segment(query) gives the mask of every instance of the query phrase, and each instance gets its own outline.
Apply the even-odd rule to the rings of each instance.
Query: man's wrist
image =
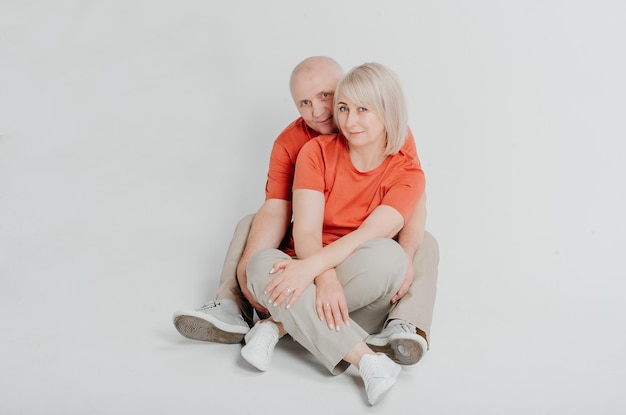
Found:
[[[412,261],[412,260],[417,252],[419,246],[411,244],[410,246],[402,245],[401,243],[401,247],[405,253],[408,259]]]

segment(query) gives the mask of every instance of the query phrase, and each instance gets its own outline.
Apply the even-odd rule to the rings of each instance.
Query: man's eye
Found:
[[[301,106],[305,106],[309,105],[310,101],[306,100],[302,100],[304,101],[301,101]]]
[[[330,97],[330,93],[326,92],[322,92],[321,96],[323,97],[321,98],[326,98]]]

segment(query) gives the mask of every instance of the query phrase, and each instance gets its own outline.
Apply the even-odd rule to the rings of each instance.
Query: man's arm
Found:
[[[426,194],[424,193],[416,205],[408,221],[399,233],[398,237],[398,241],[407,256],[407,272],[403,284],[392,299],[392,303],[396,302],[405,295],[413,281],[414,277],[412,264],[414,257],[422,242],[424,237],[426,217]]]
[[[248,237],[245,248],[237,268],[237,278],[242,292],[247,299],[257,311],[268,313],[268,310],[258,302],[247,288],[247,276],[246,269],[247,263],[252,255],[261,249],[278,247],[286,234],[291,218],[291,202],[279,199],[268,199],[264,203],[255,216]]]

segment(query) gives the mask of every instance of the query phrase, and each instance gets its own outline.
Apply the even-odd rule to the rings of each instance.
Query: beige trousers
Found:
[[[403,298],[391,308],[388,319],[402,319],[412,323],[417,327],[418,332],[430,342],[430,332],[435,302],[437,283],[439,259],[439,249],[437,241],[430,232],[425,232],[425,237],[413,260],[414,281]],[[237,266],[243,252],[254,215],[247,215],[237,225],[227,252],[220,278],[220,284],[215,299],[231,299],[237,303],[246,319],[252,323],[253,309],[243,295],[239,287],[236,275]]]
[[[391,308],[390,301],[402,284],[406,271],[406,257],[400,245],[392,239],[380,238],[365,242],[345,260],[335,268],[338,278],[342,284],[350,316],[350,324],[339,331],[329,329],[326,322],[319,320],[316,309],[316,288],[314,284],[309,285],[290,309],[285,308],[286,302],[276,307],[270,304],[268,300],[269,295],[264,294],[264,288],[277,275],[269,273],[275,263],[290,257],[278,249],[265,249],[254,254],[247,265],[248,287],[258,301],[267,308],[275,321],[281,322],[291,337],[312,353],[332,374],[340,374],[350,365],[342,359],[358,342],[362,341],[372,332],[377,332],[381,330]]]

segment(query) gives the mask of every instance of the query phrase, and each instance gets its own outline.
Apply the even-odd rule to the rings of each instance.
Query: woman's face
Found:
[[[386,132],[384,124],[377,114],[365,107],[357,105],[349,100],[344,96],[340,95],[338,100],[336,121],[339,127],[351,146],[358,147],[373,146],[384,149],[385,143]]]

